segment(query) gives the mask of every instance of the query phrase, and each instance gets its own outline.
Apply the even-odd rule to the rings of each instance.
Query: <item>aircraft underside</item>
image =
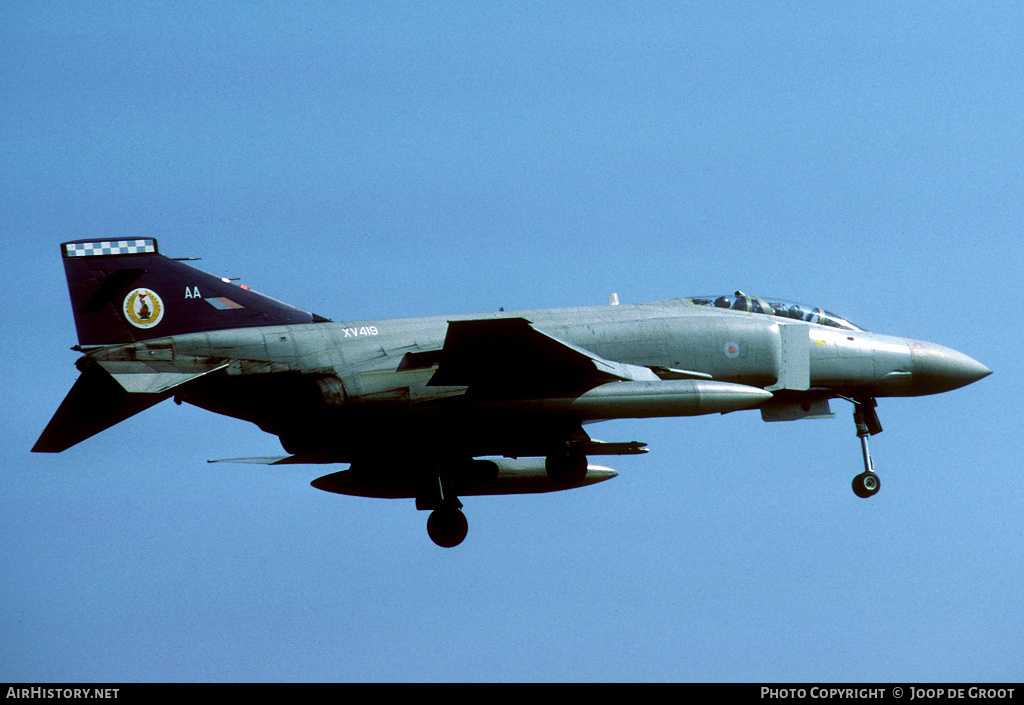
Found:
[[[311,484],[324,491],[360,497],[415,498],[417,509],[432,511],[427,531],[437,544],[448,548],[462,542],[468,530],[459,496],[486,494],[522,494],[558,491],[601,482],[617,475],[609,468],[590,464],[588,456],[639,454],[647,452],[646,444],[637,441],[605,442],[592,440],[579,420],[483,408],[467,403],[436,408],[328,408],[304,380],[286,376],[252,388],[253,383],[216,377],[193,387],[175,399],[207,410],[253,422],[265,431],[278,436],[289,457],[250,460],[272,464],[319,464],[350,463],[352,468],[320,477]]]

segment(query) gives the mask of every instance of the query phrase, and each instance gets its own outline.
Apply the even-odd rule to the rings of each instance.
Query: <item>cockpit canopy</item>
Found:
[[[778,316],[848,330],[863,331],[864,329],[833,313],[822,309],[775,298],[765,298],[747,295],[738,291],[732,295],[691,297],[690,301],[695,305],[708,306]]]

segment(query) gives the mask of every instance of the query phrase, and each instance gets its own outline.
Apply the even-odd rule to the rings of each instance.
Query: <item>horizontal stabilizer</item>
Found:
[[[33,452],[60,452],[158,403],[170,395],[166,393],[129,393],[108,374],[98,367],[90,367],[81,374],[32,449]]]
[[[134,394],[161,394],[211,373],[227,368],[228,363],[194,365],[180,361],[98,361],[99,365],[127,392]]]
[[[120,361],[98,360],[87,356],[79,359],[79,366],[83,371],[32,449],[35,452],[60,452],[170,397],[175,389],[206,375],[225,368],[227,363],[204,363],[181,359],[173,361]]]

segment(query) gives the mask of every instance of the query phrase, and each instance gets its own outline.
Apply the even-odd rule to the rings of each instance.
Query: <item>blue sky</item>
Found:
[[[5,3],[0,10],[0,252],[5,294],[0,326],[0,681],[592,681],[1019,681],[1024,580],[1019,284],[1024,273],[1024,12],[1017,3],[388,3]],[[347,498],[309,487],[322,468],[207,465],[206,459],[279,454],[277,440],[242,422],[166,402],[57,456],[28,451],[74,381],[75,333],[57,244],[66,239],[157,236],[164,254],[203,258],[200,267],[337,320],[598,304],[615,290],[624,303],[740,289],[824,306],[873,331],[924,339],[959,349],[993,369],[993,376],[945,396],[880,401],[884,433],[871,439],[883,491],[864,502],[849,487],[862,462],[848,403],[834,403],[836,419],[768,425],[757,414],[605,423],[593,429],[598,439],[649,442],[649,455],[610,460],[620,477],[594,487],[544,496],[469,498],[470,537],[454,551],[434,547],[412,502]]]

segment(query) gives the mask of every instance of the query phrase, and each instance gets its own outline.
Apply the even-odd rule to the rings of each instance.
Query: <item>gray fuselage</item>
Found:
[[[218,412],[246,419],[279,436],[290,451],[333,451],[341,457],[392,450],[385,446],[415,419],[419,430],[408,442],[418,445],[470,440],[473,455],[500,453],[528,455],[547,451],[544,429],[552,424],[527,412],[488,411],[466,399],[466,388],[429,385],[438,365],[429,355],[442,350],[450,322],[521,318],[550,335],[610,360],[761,388],[798,400],[803,396],[885,397],[936,393],[967,384],[948,370],[971,358],[930,343],[749,312],[696,305],[688,298],[649,303],[417,318],[336,322],[230,329],[161,338],[109,350],[106,355],[130,354],[139,360],[183,359],[228,361],[224,372],[191,385],[178,399]],[[542,441],[521,446],[511,439],[539,433]]]

